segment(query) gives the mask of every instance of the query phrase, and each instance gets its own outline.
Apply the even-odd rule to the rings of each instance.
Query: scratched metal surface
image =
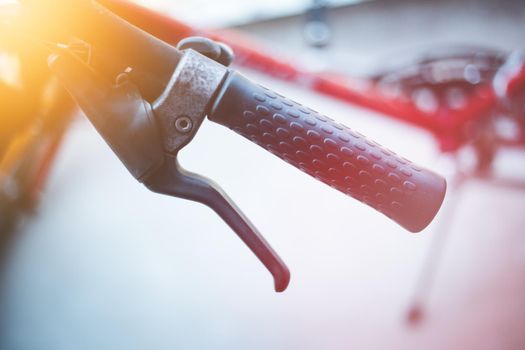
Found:
[[[182,153],[182,164],[219,182],[285,259],[292,271],[292,283],[284,294],[273,293],[271,277],[231,231],[211,210],[194,203],[153,194],[134,181],[89,124],[81,118],[69,133],[38,210],[20,229],[5,262],[1,286],[0,349],[335,349],[523,349],[525,345],[525,279],[524,192],[494,187],[479,181],[470,182],[461,192],[443,261],[436,280],[425,322],[418,328],[407,327],[403,320],[421,263],[439,222],[457,193],[450,192],[437,222],[418,235],[410,234],[381,215],[304,174],[223,127],[206,121],[196,138]],[[466,10],[455,10],[452,3],[429,12],[427,7],[410,4],[382,8],[368,5],[348,13],[349,19],[361,22],[361,33],[349,29],[343,40],[362,43],[352,48],[336,48],[323,54],[329,58],[358,56],[356,62],[426,42],[430,34],[433,41],[475,40],[510,48],[521,46],[523,12],[493,14],[490,31],[483,16],[469,16]],[[413,160],[441,172],[451,173],[450,163],[438,154],[431,137],[416,129],[257,74],[245,72],[253,78],[348,125]],[[298,53],[317,55],[303,47],[292,20],[246,28],[263,38],[274,39],[281,27],[283,47]],[[524,154],[505,153],[500,160],[497,171],[524,178]],[[395,9],[396,18],[409,18],[411,23],[387,21]]]

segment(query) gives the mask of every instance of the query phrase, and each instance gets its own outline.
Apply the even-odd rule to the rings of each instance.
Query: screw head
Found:
[[[193,127],[193,122],[189,117],[185,116],[179,116],[175,121],[175,127],[179,132],[183,133],[187,133],[191,131]]]

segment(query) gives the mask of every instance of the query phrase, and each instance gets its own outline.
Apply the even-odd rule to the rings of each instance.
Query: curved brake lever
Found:
[[[187,171],[181,167],[176,157],[169,155],[164,167],[149,178],[145,184],[152,191],[202,203],[214,210],[252,251],[270,272],[273,277],[275,290],[280,293],[287,288],[290,278],[290,272],[282,260],[249,220],[221,188],[216,183],[205,177]]]
[[[183,169],[177,159],[178,151],[192,139],[205,116],[206,108],[213,93],[221,81],[220,72],[226,72],[226,68],[204,57],[192,50],[187,50],[181,60],[181,69],[176,70],[164,94],[159,97],[152,107],[142,97],[136,86],[128,80],[126,73],[118,77],[116,84],[111,84],[70,51],[58,48],[49,60],[49,66],[74,98],[98,131],[132,174],[136,178],[152,191],[199,202],[213,209],[231,228],[252,251],[272,274],[276,292],[283,292],[289,284],[290,272],[286,265],[249,220],[217,184],[206,178]],[[218,79],[203,81],[195,73],[196,69],[203,72],[216,71]],[[156,123],[162,127],[160,134]]]

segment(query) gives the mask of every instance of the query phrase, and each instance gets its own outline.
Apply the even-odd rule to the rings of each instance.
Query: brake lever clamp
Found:
[[[151,191],[199,202],[213,209],[231,228],[252,251],[272,274],[276,292],[283,292],[289,284],[290,272],[286,265],[249,220],[220,187],[219,185],[204,177],[187,171],[181,167],[177,159],[177,153],[192,140],[207,114],[210,103],[228,73],[225,64],[229,65],[234,57],[230,48],[205,38],[194,37],[183,40],[177,47],[184,53],[173,75],[164,92],[153,104],[153,110],[163,132],[164,148],[167,152],[165,165],[144,183]]]
[[[195,37],[182,40],[178,47],[183,54],[163,93],[151,104],[142,97],[139,90],[133,83],[132,73],[124,72],[117,77],[114,83],[107,81],[70,50],[58,48],[49,60],[49,66],[74,98],[98,131],[134,177],[154,192],[199,202],[214,210],[252,251],[273,276],[276,292],[283,292],[291,281],[289,269],[256,228],[218,185],[205,177],[186,171],[179,163],[177,158],[178,152],[192,140],[209,111],[214,96],[228,74],[227,66],[232,62],[233,53],[227,46],[204,38]]]

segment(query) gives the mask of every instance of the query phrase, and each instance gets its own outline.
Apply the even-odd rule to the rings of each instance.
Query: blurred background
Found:
[[[488,349],[518,350],[525,349],[525,186],[523,57],[525,25],[525,3],[521,1],[299,0],[243,1],[233,0],[140,1],[142,5],[210,33],[219,33],[233,46],[239,42],[300,71],[293,78],[262,60],[255,62],[239,51],[234,67],[256,81],[346,124],[411,160],[446,176],[450,186],[442,209],[432,224],[420,234],[411,234],[372,209],[333,190],[221,126],[207,122],[180,156],[184,167],[213,179],[225,189],[284,259],[292,272],[292,283],[283,294],[274,293],[270,275],[223,221],[211,210],[196,203],[153,194],[133,179],[85,118],[45,70],[45,61],[40,66],[24,61],[36,53],[3,35],[0,44],[0,209],[1,258],[0,293],[0,349],[383,349]],[[321,91],[310,82],[318,75],[375,100],[380,107],[356,103],[327,90]],[[418,112],[409,119],[386,112],[384,106],[413,104]],[[463,123],[452,122],[475,99],[473,114]]]

